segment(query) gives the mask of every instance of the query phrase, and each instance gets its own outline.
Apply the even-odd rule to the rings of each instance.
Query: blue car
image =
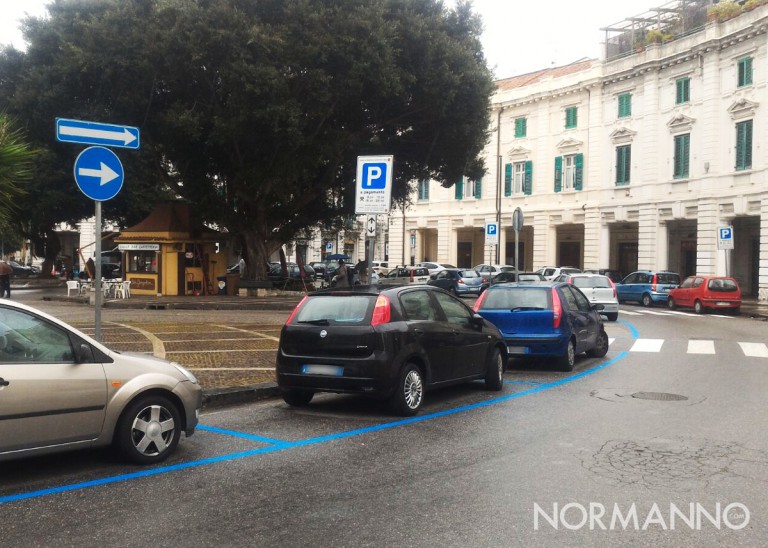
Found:
[[[499,329],[505,341],[509,356],[526,357],[556,357],[559,369],[572,372],[577,354],[584,352],[591,357],[604,357],[608,351],[609,341],[599,312],[604,308],[602,304],[592,305],[579,289],[566,282],[539,282],[499,284],[490,286],[475,303],[475,311],[492,323]]]
[[[678,273],[662,271],[637,271],[628,275],[620,282],[616,283],[617,296],[620,303],[627,301],[636,301],[647,307],[660,303],[666,304],[668,300],[670,291],[680,285],[680,277]]]

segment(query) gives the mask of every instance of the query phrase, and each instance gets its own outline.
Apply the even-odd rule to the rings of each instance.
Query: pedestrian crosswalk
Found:
[[[709,313],[704,315],[696,314],[692,312],[685,312],[677,310],[656,310],[642,309],[632,310],[620,309],[620,314],[628,316],[642,316],[646,315],[661,316],[680,316],[703,317],[723,318],[732,319],[737,316]]]
[[[739,348],[744,357],[768,358],[768,347],[767,343],[718,341],[717,347],[714,340],[673,340],[642,338],[633,339],[609,337],[609,344],[612,351],[624,351],[640,353],[647,353],[676,352],[694,355],[714,355],[719,352],[728,355],[733,355]]]

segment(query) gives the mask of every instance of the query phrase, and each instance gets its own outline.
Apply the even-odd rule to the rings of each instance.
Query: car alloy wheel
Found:
[[[609,346],[609,340],[607,334],[602,328],[598,334],[596,341],[595,347],[587,352],[588,356],[596,358],[602,358],[607,354]]]
[[[495,391],[499,391],[503,389],[504,360],[498,348],[494,348],[487,363],[485,382],[485,385],[488,390]]]
[[[702,314],[704,310],[704,308],[701,302],[697,300],[694,303],[694,312],[697,314]]]
[[[172,453],[178,443],[181,430],[181,419],[177,406],[163,396],[145,396],[134,402],[128,407],[119,420],[116,432],[116,443],[123,456],[132,461],[142,464],[149,464],[162,461]]]
[[[397,386],[391,400],[391,405],[396,413],[403,416],[411,416],[416,414],[423,403],[424,391],[424,386],[422,374],[418,367],[414,364],[408,362],[401,372]]]
[[[674,310],[676,308],[676,304],[673,298],[669,296],[668,301],[668,307],[670,310]]]
[[[642,297],[642,305],[646,307],[650,307],[652,303],[652,302],[651,298],[649,294],[644,294]]]
[[[562,371],[569,372],[573,370],[575,363],[575,348],[573,340],[568,341],[566,349],[564,353],[561,357],[559,361],[560,370]]]

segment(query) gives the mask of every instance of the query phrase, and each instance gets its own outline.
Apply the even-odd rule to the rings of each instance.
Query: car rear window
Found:
[[[414,271],[414,276],[429,276],[429,273],[428,269],[424,268],[415,268]]]
[[[610,288],[612,287],[607,277],[601,276],[592,276],[588,277],[573,277],[573,285],[579,288]]]
[[[680,281],[679,275],[671,273],[660,273],[656,274],[656,283],[661,284],[668,284],[679,285]]]
[[[520,308],[535,309],[550,309],[549,301],[551,290],[547,288],[505,288],[496,290],[489,289],[487,296],[484,300],[481,307],[483,309],[516,309]]]
[[[736,292],[738,288],[737,284],[733,280],[725,279],[711,279],[708,283],[708,290],[715,292]]]
[[[472,270],[461,270],[463,271],[459,271],[459,275],[464,278],[473,278],[480,277],[480,276],[476,271]]]
[[[293,324],[310,323],[323,323],[327,321],[328,325],[341,323],[348,324],[363,324],[368,315],[369,309],[375,302],[375,298],[369,295],[329,295],[310,297],[297,313],[292,322]]]

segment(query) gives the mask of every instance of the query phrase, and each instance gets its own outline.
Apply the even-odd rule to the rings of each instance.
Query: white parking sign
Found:
[[[733,227],[729,226],[724,227],[718,227],[718,249],[723,250],[730,250],[734,249],[734,240]]]
[[[356,199],[355,214],[384,214],[389,213],[391,197],[393,156],[359,156],[357,166],[356,189]]]
[[[498,244],[498,223],[486,223],[485,239],[485,243],[488,244],[494,245]]]

